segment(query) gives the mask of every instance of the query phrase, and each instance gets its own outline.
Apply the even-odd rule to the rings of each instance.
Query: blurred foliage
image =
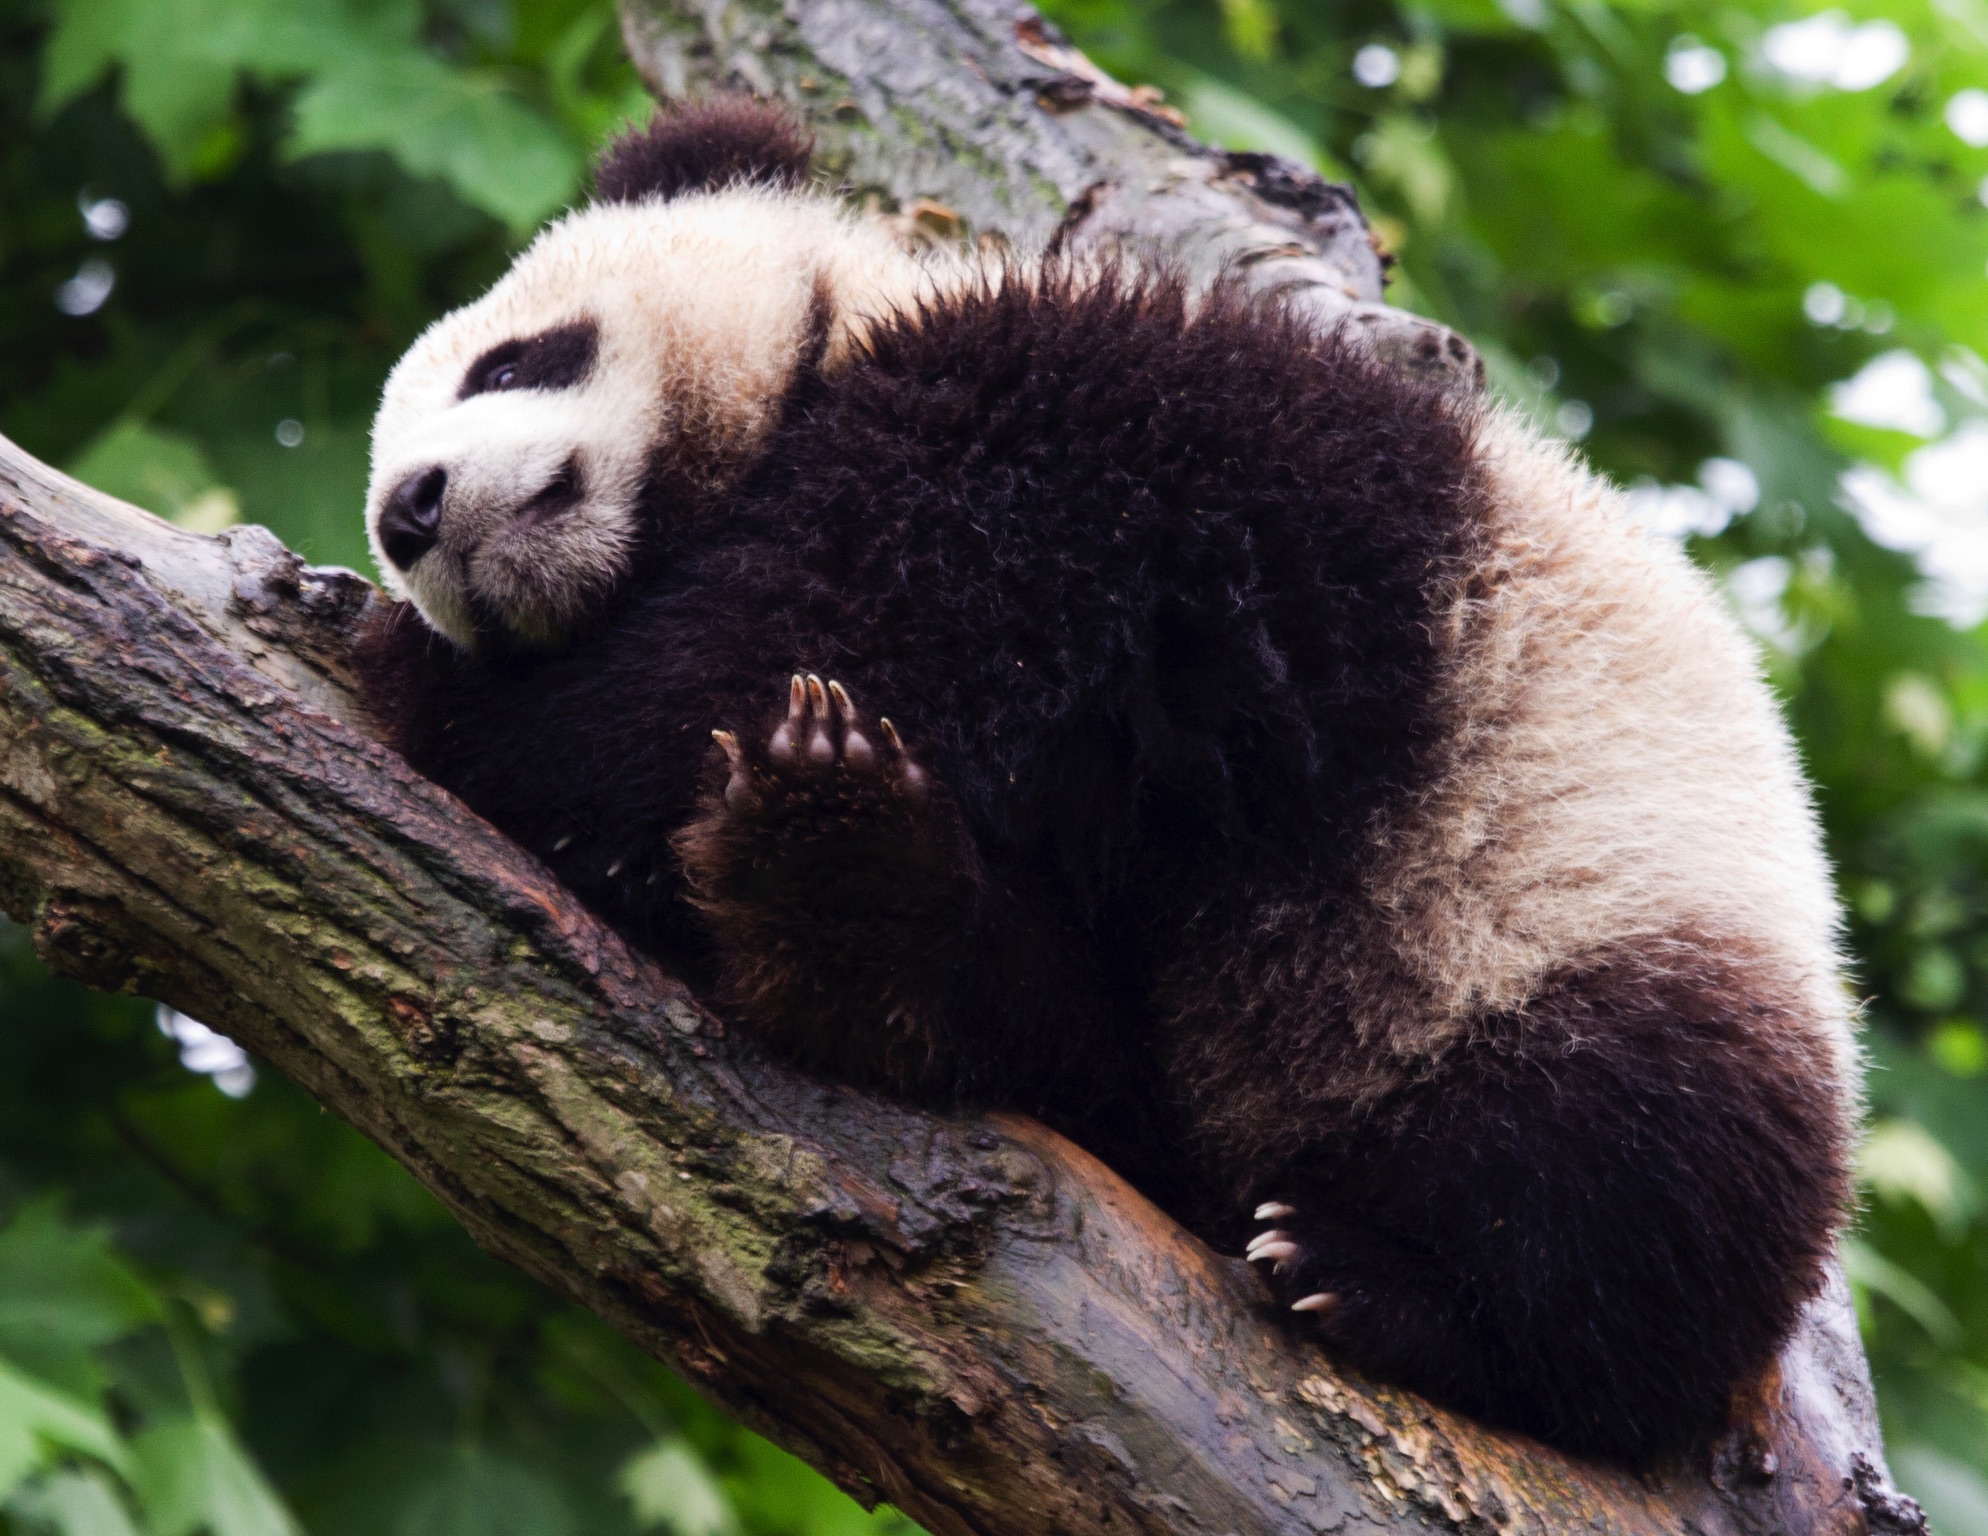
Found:
[[[1873,1065],[1863,1221],[1848,1252],[1897,1472],[1949,1536],[1988,1535],[1988,608],[1988,0],[1859,0],[1855,15],[1784,0],[1052,0],[1050,13],[1115,73],[1162,86],[1207,136],[1299,156],[1356,183],[1398,262],[1392,296],[1468,332],[1503,398],[1574,439],[1722,578],[1789,702],[1842,877]],[[71,1536],[675,1531],[680,1536],[905,1529],[854,1505],[576,1312],[476,1252],[428,1196],[383,1155],[190,1021],[50,982],[11,934],[0,975],[0,1529]],[[604,0],[0,0],[0,431],[104,487],[195,528],[259,520],[315,560],[361,565],[366,426],[385,370],[424,323],[493,279],[532,224],[576,195],[586,149],[643,103]]]
[[[915,1529],[888,1511],[871,1516],[805,1466],[730,1422],[602,1326],[481,1253],[400,1166],[192,1020],[49,980],[17,932],[0,925],[0,1532],[22,1536],[634,1536],[878,1536]],[[577,196],[587,151],[647,102],[623,56],[611,7],[589,0],[0,0],[0,432],[107,489],[197,529],[254,518],[317,560],[360,565],[367,425],[386,370],[424,324],[492,280],[533,225]]]

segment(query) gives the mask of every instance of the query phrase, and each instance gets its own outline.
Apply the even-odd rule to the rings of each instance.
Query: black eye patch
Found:
[[[593,320],[580,320],[527,337],[505,341],[487,350],[468,368],[458,392],[458,400],[493,391],[528,389],[553,390],[569,388],[584,380],[595,362],[598,349],[598,327]]]

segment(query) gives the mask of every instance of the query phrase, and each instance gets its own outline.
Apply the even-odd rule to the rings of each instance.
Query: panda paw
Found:
[[[931,1062],[945,1062],[933,1032],[957,957],[970,937],[981,876],[970,834],[945,786],[914,759],[891,722],[865,716],[842,684],[802,673],[789,683],[784,710],[756,733],[718,730],[697,814],[672,837],[689,898],[715,944],[725,1005],[740,1023],[808,1064],[845,1077],[906,1089]]]
[[[898,731],[888,718],[880,718],[872,730],[842,683],[799,672],[790,679],[785,717],[774,727],[758,753],[750,753],[734,732],[722,730],[712,732],[730,768],[722,796],[727,809],[746,818],[766,812],[775,801],[796,798],[842,800],[865,791],[899,797],[910,810],[921,806],[929,795],[930,779],[906,750]]]
[[[724,921],[774,922],[785,943],[797,940],[805,927],[826,943],[829,930],[889,924],[959,906],[974,865],[971,848],[951,797],[912,755],[889,719],[866,717],[842,683],[797,673],[788,686],[784,713],[769,720],[761,733],[713,731],[717,748],[697,817],[673,838],[693,900],[710,910],[725,909]]]
[[[1299,1215],[1295,1206],[1272,1200],[1256,1207],[1253,1219],[1271,1224],[1249,1242],[1244,1257],[1251,1265],[1269,1264],[1266,1274],[1273,1289],[1293,1312],[1314,1314],[1327,1321],[1341,1308],[1344,1298],[1340,1290],[1322,1288],[1318,1277],[1319,1255],[1291,1219]]]

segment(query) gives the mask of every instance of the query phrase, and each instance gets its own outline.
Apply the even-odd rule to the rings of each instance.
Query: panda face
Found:
[[[925,271],[882,232],[850,221],[825,199],[779,188],[737,187],[705,194],[585,207],[545,231],[486,296],[432,325],[391,373],[374,427],[366,526],[387,587],[413,602],[433,627],[467,649],[497,630],[523,646],[553,646],[583,626],[627,577],[649,520],[673,515],[651,490],[661,484],[722,487],[751,460],[812,337],[828,367],[845,354],[861,319],[922,288]]]

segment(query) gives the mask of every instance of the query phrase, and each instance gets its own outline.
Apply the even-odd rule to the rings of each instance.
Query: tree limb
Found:
[[[1331,320],[1342,321],[1396,365],[1475,388],[1484,376],[1474,349],[1444,326],[1381,303],[1385,264],[1350,189],[1279,156],[1214,150],[1189,136],[1151,88],[1128,88],[1106,76],[1028,6],[993,0],[622,0],[623,33],[632,57],[652,88],[666,100],[719,83],[784,98],[801,110],[818,134],[818,158],[858,195],[873,191],[949,233],[951,222],[1033,249],[1059,237],[1075,249],[1160,251],[1198,277],[1226,268]]]
[[[352,573],[307,568],[260,528],[196,537],[75,484],[0,439],[0,899],[54,969],[97,986],[144,992],[224,1029],[374,1138],[440,1195],[482,1245],[580,1302],[865,1499],[890,1499],[940,1535],[1336,1532],[1350,1521],[1398,1531],[1916,1531],[1917,1509],[1889,1492],[1848,1295],[1838,1277],[1707,1466],[1641,1479],[1570,1460],[1341,1373],[1281,1325],[1239,1260],[1216,1257],[1080,1150],[1023,1118],[934,1116],[798,1077],[761,1060],[670,977],[587,914],[538,864],[368,736],[342,661],[345,635],[375,593]],[[674,88],[759,59],[761,87],[815,79],[831,150],[902,203],[921,194],[1021,240],[1103,219],[1179,195],[1186,216],[1153,215],[1166,238],[1269,239],[1207,210],[1294,172],[1202,154],[1140,107],[1058,86],[1037,53],[1084,77],[1031,18],[892,0],[792,0],[785,11],[714,0],[700,27],[631,8],[627,26],[650,73]],[[1342,206],[1322,199],[1287,245],[1248,270],[1377,298]],[[923,90],[817,60],[815,34],[893,39],[878,67],[923,59]],[[1202,169],[1140,183],[1155,146]],[[1441,331],[1423,364],[1470,376]],[[888,133],[851,127],[840,90]]]

